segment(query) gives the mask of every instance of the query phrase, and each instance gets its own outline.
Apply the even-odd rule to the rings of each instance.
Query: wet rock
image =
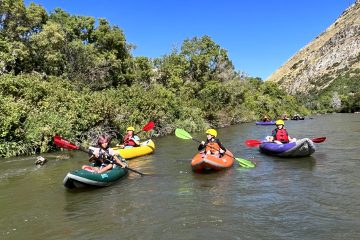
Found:
[[[44,157],[40,156],[38,156],[36,161],[35,164],[40,166],[44,165],[47,161]]]

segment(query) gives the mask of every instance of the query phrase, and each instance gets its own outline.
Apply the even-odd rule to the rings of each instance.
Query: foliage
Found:
[[[303,102],[305,106],[314,111],[323,113],[332,112],[355,112],[360,110],[359,106],[360,84],[359,86],[360,70],[352,70],[343,75],[341,75],[331,81],[328,87],[317,92],[313,92],[306,97],[302,96],[299,96],[299,99]]]
[[[161,58],[151,59],[144,56],[136,57],[131,56],[132,45],[127,43],[124,33],[119,27],[113,26],[105,19],[95,19],[91,17],[70,15],[59,8],[48,14],[40,5],[32,4],[26,7],[22,0],[1,0],[0,6],[0,157],[4,157],[50,151],[55,149],[51,139],[55,133],[69,139],[90,143],[95,133],[104,132],[120,136],[130,124],[139,130],[150,120],[156,123],[155,131],[160,135],[170,134],[177,128],[183,128],[190,132],[202,130],[209,127],[219,127],[258,119],[265,114],[275,118],[286,112],[290,114],[296,112],[308,115],[307,109],[298,104],[295,98],[280,90],[276,84],[245,76],[241,71],[236,72],[226,50],[222,48],[208,36],[186,39],[179,49],[175,49]],[[360,97],[355,94],[352,98],[342,99],[341,92],[339,98],[350,105]],[[145,138],[146,133],[141,133],[141,137]]]

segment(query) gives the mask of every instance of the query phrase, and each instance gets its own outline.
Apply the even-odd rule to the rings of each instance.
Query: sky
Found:
[[[259,77],[265,80],[299,50],[328,28],[355,0],[220,0],[159,0],[155,1],[145,0],[24,0],[27,7],[31,1],[42,6],[49,12],[58,7],[73,15],[91,16],[95,18],[106,18],[111,24],[119,27],[123,30],[128,43],[135,45],[136,49],[132,51],[133,56],[145,56],[151,58],[161,57],[170,53],[175,48],[180,49],[184,40],[206,35],[211,37],[213,41],[228,51],[229,58],[233,63],[237,71],[242,71],[253,77]]]

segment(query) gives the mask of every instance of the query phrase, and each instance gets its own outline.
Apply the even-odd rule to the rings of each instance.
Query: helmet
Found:
[[[107,136],[103,135],[99,137],[98,140],[98,144],[100,145],[104,143],[108,143],[110,140]]]
[[[209,134],[215,137],[217,136],[217,131],[214,129],[208,129],[206,132],[206,134]]]
[[[135,130],[134,127],[130,126],[127,128],[127,131],[134,131]]]
[[[275,124],[278,125],[285,125],[283,120],[277,120]]]

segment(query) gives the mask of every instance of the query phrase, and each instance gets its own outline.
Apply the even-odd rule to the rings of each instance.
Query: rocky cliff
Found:
[[[327,29],[294,55],[282,66],[266,80],[279,82],[290,94],[300,93],[317,92],[324,89],[331,84],[333,80],[347,74],[347,76],[360,73],[360,0],[356,0],[356,2],[343,12],[339,18]]]

